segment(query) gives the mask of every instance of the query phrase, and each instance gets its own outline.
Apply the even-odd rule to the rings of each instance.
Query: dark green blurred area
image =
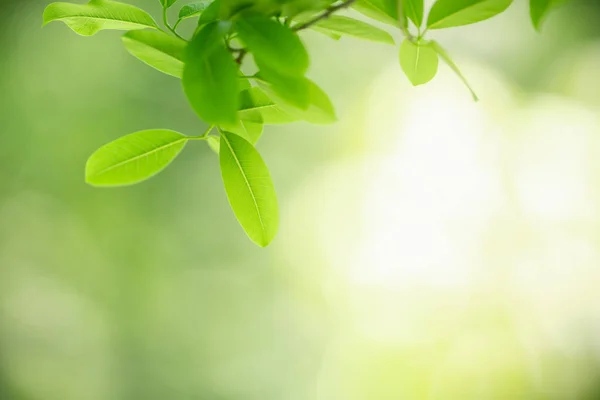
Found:
[[[566,369],[579,375],[585,382],[568,396],[554,391],[540,392],[517,348],[502,312],[480,331],[485,338],[506,345],[505,354],[517,354],[482,380],[493,389],[479,393],[470,374],[447,378],[445,389],[434,393],[429,390],[431,373],[437,362],[428,343],[388,348],[360,342],[343,345],[339,371],[324,373],[323,358],[333,340],[343,329],[346,316],[323,295],[325,260],[300,266],[293,255],[319,252],[310,232],[303,232],[305,241],[292,242],[284,236],[299,222],[288,208],[306,180],[330,164],[360,154],[363,143],[378,139],[376,133],[363,130],[371,85],[382,71],[397,62],[397,48],[346,39],[338,43],[311,32],[304,38],[312,56],[311,76],[328,92],[337,107],[340,124],[324,127],[299,124],[288,127],[268,127],[258,147],[272,171],[283,210],[282,232],[269,249],[258,249],[247,239],[230,211],[219,175],[217,159],[204,143],[191,143],[176,162],[156,178],[137,186],[106,191],[84,185],[84,162],[96,148],[120,136],[143,129],[168,128],[193,136],[207,128],[187,105],[178,80],[156,72],[128,55],[122,46],[119,32],[102,32],[91,38],[79,37],[58,22],[41,29],[41,17],[46,0],[0,0],[0,20],[0,400],[131,400],[174,399],[256,400],[539,399],[600,399],[600,375],[596,357],[586,353],[573,364],[565,363],[559,351],[542,360],[557,377]],[[522,1],[505,17],[473,30],[435,33],[454,52],[500,71],[526,96],[543,90],[562,94],[555,63],[583,44],[596,42],[600,31],[600,5],[596,2],[581,2],[552,19],[542,37],[531,32]],[[138,0],[131,2],[159,16],[158,0]],[[600,106],[595,90],[585,104]],[[345,202],[331,205],[331,214],[344,210]],[[476,353],[472,355],[484,366],[489,355]],[[488,311],[470,310],[475,320]],[[596,73],[594,87],[600,88],[600,73]],[[598,338],[590,338],[590,348],[598,345]],[[477,89],[485,97],[485,85]]]

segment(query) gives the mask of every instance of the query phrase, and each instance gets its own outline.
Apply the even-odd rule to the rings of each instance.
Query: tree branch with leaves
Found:
[[[477,99],[475,93],[458,67],[439,43],[426,39],[427,32],[478,23],[504,12],[513,0],[436,0],[425,19],[424,0],[287,0],[204,0],[182,5],[175,24],[169,24],[168,12],[178,0],[161,0],[163,30],[147,12],[129,4],[108,0],[91,0],[88,4],[52,3],[44,10],[44,24],[60,20],[81,36],[91,36],[102,30],[111,29],[127,31],[122,38],[124,46],[130,54],[159,71],[181,80],[183,91],[191,107],[209,129],[199,136],[187,136],[174,131],[162,129],[147,130],[129,134],[99,148],[87,161],[86,180],[91,185],[103,187],[132,185],[146,180],[166,168],[180,153],[190,141],[204,141],[219,157],[219,167],[230,204],[238,220],[250,239],[260,246],[267,246],[274,238],[280,222],[276,194],[269,170],[255,147],[265,126],[304,121],[315,124],[329,124],[336,121],[335,109],[326,93],[305,76],[310,64],[309,54],[299,35],[309,29],[336,39],[345,36],[393,45],[397,42],[388,31],[365,21],[338,14],[350,8],[370,19],[387,25],[405,36],[399,48],[400,67],[413,85],[427,84],[437,74],[439,59],[447,63]],[[530,0],[531,18],[537,30],[555,2],[548,0]],[[197,25],[189,41],[177,32],[178,26],[192,20]],[[247,74],[241,72],[255,64],[256,69]],[[253,57],[254,64],[246,64],[247,56]]]

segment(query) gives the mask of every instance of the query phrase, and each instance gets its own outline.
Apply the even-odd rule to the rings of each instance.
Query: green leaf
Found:
[[[209,136],[206,141],[210,149],[217,154],[219,154],[220,148],[220,138],[216,136]]]
[[[424,2],[423,0],[403,0],[403,7],[404,15],[412,21],[416,27],[420,28],[423,22]]]
[[[171,7],[177,0],[160,0],[161,4],[164,7],[162,8],[167,8],[167,9]]]
[[[160,172],[172,162],[185,146],[188,138],[180,133],[168,130],[146,130],[127,135],[103,146],[90,156],[86,165],[86,183],[96,186],[120,186],[133,184],[147,179]]]
[[[428,29],[437,29],[468,25],[488,19],[501,13],[507,9],[511,4],[513,0],[437,0],[431,9],[428,18],[427,25]]]
[[[267,246],[275,236],[279,225],[279,215],[276,192],[268,169],[260,155],[252,145],[241,137],[233,133],[221,132],[220,149],[220,165],[223,181],[230,204],[238,220],[251,240],[261,247]]]
[[[326,29],[319,28],[318,26],[314,25],[315,26],[311,26],[311,29],[328,37],[336,41],[341,39],[341,35],[330,31]]]
[[[239,83],[238,87],[240,91],[246,90],[251,88],[252,86],[248,78],[239,78],[238,83],[239,81]]]
[[[325,92],[312,81],[305,79],[308,83],[309,106],[305,110],[294,107],[287,102],[276,93],[268,85],[260,84],[265,91],[275,102],[279,108],[289,115],[298,120],[303,120],[313,124],[330,124],[336,122],[337,119],[334,108],[329,98]]]
[[[211,3],[211,0],[204,0],[185,5],[180,9],[178,17],[179,21],[199,16]]]
[[[220,16],[222,7],[221,0],[213,0],[204,10],[200,15],[198,22],[198,26],[200,27],[204,25],[218,20]]]
[[[530,14],[532,22],[536,30],[540,31],[543,23],[545,19],[551,10],[563,4],[567,0],[530,0]]]
[[[288,103],[305,110],[310,105],[309,91],[309,81],[302,76],[298,77],[282,75],[275,71],[267,68],[259,64],[260,71],[258,75],[260,79],[268,83],[274,92]]]
[[[462,73],[459,68],[447,52],[439,43],[433,41],[429,44],[437,53],[442,60],[455,72],[460,79],[470,91],[475,101],[479,100],[477,95],[470,84],[466,78]]]
[[[125,34],[122,39],[126,49],[132,55],[148,65],[162,72],[176,77],[181,78],[184,66],[184,57],[186,45],[185,41],[160,31],[149,31],[131,31]]]
[[[425,84],[433,79],[437,73],[439,60],[436,52],[428,43],[414,43],[406,38],[401,45],[400,50],[400,64],[404,72],[410,81],[415,86]]]
[[[387,24],[395,26],[399,26],[398,4],[398,0],[357,0],[352,6],[355,10],[368,17]]]
[[[201,28],[188,45],[186,53],[186,60],[182,80],[185,93],[192,107],[201,119],[208,123],[217,125],[226,124],[235,124],[237,120],[239,81],[238,77],[239,69],[225,45],[224,38],[229,29],[229,24],[225,22],[212,22]]]
[[[388,32],[364,22],[351,18],[343,16],[332,16],[315,24],[314,26],[328,31],[334,33],[352,36],[362,39],[390,44],[394,44],[394,39]]]
[[[256,144],[262,135],[264,126],[263,123],[240,119],[237,124],[222,125],[221,128],[226,131],[239,135],[252,144]]]
[[[62,21],[75,32],[83,36],[91,36],[101,30],[133,30],[149,28],[158,28],[151,16],[144,11],[131,5],[107,0],[93,0],[85,5],[66,3],[53,3],[47,6],[43,15],[43,26],[54,21]]]
[[[303,76],[307,70],[309,65],[309,61],[308,54],[297,34],[287,27],[265,16],[255,15],[238,20],[235,26],[240,39],[252,53],[258,65],[267,67],[279,74],[293,76]]]
[[[241,120],[258,123],[274,125],[291,123],[298,120],[282,110],[280,106],[275,103],[272,99],[267,96],[261,88],[257,87],[253,87],[249,89],[243,90],[240,94],[240,106],[238,114]]]

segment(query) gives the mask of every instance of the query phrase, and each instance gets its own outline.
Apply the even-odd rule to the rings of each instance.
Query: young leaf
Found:
[[[421,27],[423,20],[424,4],[424,0],[403,0],[403,7],[404,15],[413,22],[416,27],[419,28]]]
[[[475,101],[479,100],[477,95],[466,78],[462,73],[459,68],[455,63],[447,52],[438,42],[432,41],[430,45],[437,53],[442,60],[455,72],[460,79],[465,85],[471,93]]]
[[[187,46],[185,57],[186,61],[182,80],[185,93],[192,107],[201,119],[210,124],[235,124],[237,120],[239,82],[238,75],[240,70],[225,46],[224,38],[229,28],[228,22],[212,22],[200,29]]]
[[[185,41],[160,31],[130,31],[122,37],[123,42],[128,52],[146,64],[162,72],[176,77],[181,78],[184,66],[184,57],[186,45]]]
[[[279,74],[293,76],[303,76],[307,70],[309,65],[309,61],[308,54],[297,34],[287,27],[265,16],[255,15],[238,20],[236,24],[236,29],[239,35],[240,40],[244,43],[253,54],[257,64],[264,66],[273,71]]]
[[[390,44],[394,44],[394,39],[388,32],[364,22],[351,18],[343,16],[332,16],[315,24],[314,26],[336,34],[348,35],[363,39]]]
[[[147,179],[161,171],[172,162],[185,146],[188,138],[180,133],[168,130],[147,130],[131,134],[118,139],[98,149],[88,160],[86,166],[86,182],[91,185],[98,186],[120,186],[133,184]]]
[[[237,124],[223,125],[220,127],[224,130],[229,132],[234,133],[242,137],[249,142],[254,145],[256,144],[262,135],[264,126],[263,123],[245,120],[241,119]]]
[[[513,0],[437,0],[431,9],[428,18],[427,25],[428,29],[439,29],[467,25],[482,21],[490,18],[505,11],[511,4]]]
[[[219,154],[220,148],[220,138],[216,136],[209,136],[206,141],[210,149],[217,154]]]
[[[177,0],[160,0],[162,6],[167,9],[171,7]]]
[[[439,60],[436,52],[429,44],[421,43],[414,43],[406,38],[401,45],[400,50],[400,64],[404,72],[410,81],[415,86],[425,84],[433,79],[437,73]]]
[[[93,0],[85,5],[66,3],[53,3],[47,6],[43,15],[43,26],[54,21],[62,21],[75,32],[83,36],[91,36],[101,30],[133,30],[149,28],[158,28],[151,16],[144,11],[138,8],[128,4],[106,0]]]
[[[312,81],[305,79],[308,83],[309,105],[305,110],[300,109],[292,106],[283,99],[269,87],[263,84],[260,85],[273,99],[280,109],[297,120],[303,120],[313,124],[330,124],[336,122],[337,119],[334,108],[329,98],[325,92]]]
[[[281,109],[272,99],[267,96],[261,88],[257,87],[253,87],[249,89],[243,90],[240,94],[240,106],[238,114],[241,120],[258,123],[274,125],[281,124],[287,124],[298,120]]]
[[[310,103],[309,81],[302,76],[296,77],[283,75],[275,71],[265,67],[259,64],[260,71],[258,75],[263,81],[268,82],[273,92],[274,92],[286,102],[301,109],[307,109]]]
[[[375,20],[394,26],[399,26],[398,5],[398,0],[357,0],[352,6],[355,10],[364,15]]]
[[[251,240],[261,247],[267,246],[273,239],[277,231],[279,223],[279,216],[276,193],[268,169],[260,155],[252,145],[241,137],[233,133],[221,132],[219,159],[223,181],[230,204],[238,220]]]
[[[530,0],[530,14],[532,22],[536,30],[540,31],[543,22],[551,10],[560,5],[566,0]]]
[[[178,17],[179,19],[178,23],[183,20],[199,16],[211,3],[211,0],[204,0],[185,5],[180,9]]]

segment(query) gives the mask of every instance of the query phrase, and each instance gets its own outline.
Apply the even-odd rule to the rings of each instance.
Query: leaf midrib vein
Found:
[[[135,156],[134,157],[120,162],[104,169],[93,175],[97,176],[101,175],[107,172],[124,165],[137,160],[141,158],[146,157],[157,152],[180,143],[181,142],[186,142],[189,138],[180,138],[173,142],[171,142],[153,149],[148,152]]]
[[[229,141],[223,133],[221,136],[225,142],[243,177],[246,185],[249,191],[254,205],[256,209],[257,214],[263,235],[267,232],[266,231],[258,203],[255,195],[251,185],[247,178],[244,170],[242,167],[240,162]]]

